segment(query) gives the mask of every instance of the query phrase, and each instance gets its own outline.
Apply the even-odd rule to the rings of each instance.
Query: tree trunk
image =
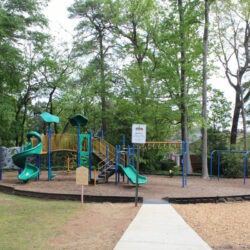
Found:
[[[52,89],[52,90],[49,95],[49,100],[47,105],[47,109],[50,114],[53,114],[53,96],[55,92],[57,87],[55,85]],[[56,135],[58,133],[57,124],[58,123],[54,123],[54,131]]]
[[[104,134],[107,130],[107,126],[106,111],[106,105],[107,107],[106,98],[106,93],[105,74],[105,67],[104,56],[103,39],[103,35],[101,31],[99,31],[99,39],[100,65],[100,71],[101,89],[101,94],[100,92],[101,100],[101,109],[102,113],[101,115],[102,129],[104,132]]]
[[[209,21],[209,5],[208,1],[210,0],[205,0],[204,5],[205,3],[205,11],[204,15],[205,19],[204,31],[203,40],[203,72],[202,76],[203,76],[202,97],[202,116],[203,120],[202,133],[202,177],[204,178],[208,178],[207,154],[207,67],[208,47],[208,41]]]
[[[235,89],[236,93],[235,100],[235,105],[234,109],[232,125],[231,130],[230,144],[233,145],[237,144],[236,143],[237,137],[238,123],[240,115],[241,107],[240,90],[238,86]]]
[[[179,19],[180,25],[179,30],[180,40],[181,60],[181,70],[180,74],[181,92],[181,131],[182,141],[188,142],[187,143],[187,149],[188,163],[189,167],[188,169],[188,173],[192,173],[193,172],[191,163],[189,150],[188,135],[188,123],[187,112],[188,114],[186,102],[187,104],[187,94],[186,75],[186,71],[185,67],[186,61],[185,40],[184,25],[184,19],[183,14],[184,16],[183,9],[183,4],[182,0],[178,0],[178,5]]]
[[[242,80],[242,76],[244,76],[239,73],[238,76],[238,80],[240,92],[241,106],[241,110],[243,126],[243,130],[244,146],[244,150],[246,151],[248,150],[247,135],[246,119],[246,115],[244,102],[244,98],[242,86],[241,82]]]

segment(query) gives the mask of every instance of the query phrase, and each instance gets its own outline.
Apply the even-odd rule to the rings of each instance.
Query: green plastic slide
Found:
[[[119,164],[119,168],[128,178],[131,183],[136,184],[136,178],[137,172],[133,165],[128,165],[125,167],[121,164]],[[145,176],[143,176],[139,174],[138,177],[138,184],[140,185],[147,184],[147,177]]]
[[[34,155],[38,155],[41,154],[42,150],[42,145],[41,138],[40,134],[34,131],[27,133],[27,138],[28,142],[23,148],[21,152],[16,154],[12,157],[14,164],[20,168],[24,170],[19,174],[18,179],[24,182],[26,182],[31,179],[35,179],[38,177],[39,173],[39,168],[30,163],[26,163],[26,158]],[[31,137],[35,137],[37,140],[36,146],[32,147]]]

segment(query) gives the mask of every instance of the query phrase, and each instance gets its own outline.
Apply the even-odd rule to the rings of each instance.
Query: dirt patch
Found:
[[[102,204],[85,204],[81,207],[77,213],[64,227],[60,229],[56,237],[50,240],[50,244],[53,249],[75,249],[73,250],[82,249],[89,249],[87,250],[101,249],[106,250],[113,249],[117,242],[119,240],[123,233],[134,218],[138,211],[139,207],[135,208],[133,204],[118,204],[104,203]]]
[[[209,204],[172,205],[180,214],[185,220],[207,243],[215,249],[250,249],[250,202],[242,202],[238,203]]]

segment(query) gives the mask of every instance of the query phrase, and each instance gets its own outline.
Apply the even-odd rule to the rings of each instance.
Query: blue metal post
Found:
[[[127,160],[127,164],[130,165],[130,156],[131,154],[130,149],[130,145],[128,145],[128,151]]]
[[[182,186],[184,189],[184,166],[185,152],[185,142],[182,142]]]
[[[80,154],[80,126],[78,123],[77,128],[77,167],[80,167],[81,163],[80,162],[81,157]]]
[[[186,158],[185,156],[186,161],[186,165],[185,176],[185,186],[187,186],[188,176],[189,165],[189,161],[188,157],[189,159],[188,148],[189,147],[188,142],[185,142],[185,154]]]
[[[126,166],[130,164],[130,147],[129,144],[127,150],[128,148],[127,158],[127,162],[126,159],[126,150],[125,153],[125,164]],[[127,178],[127,184],[129,184],[129,178]],[[123,176],[123,183],[124,181],[124,174]],[[126,149],[126,146],[125,147]]]
[[[52,180],[51,179],[51,132],[50,123],[48,123],[48,133],[47,131],[48,135],[48,181]]]
[[[212,178],[212,173],[213,159],[213,155],[215,151],[213,151],[211,152],[210,163],[210,178]]]
[[[117,185],[118,181],[118,149],[116,144],[115,149],[115,182]]]
[[[89,180],[90,182],[92,175],[91,177],[92,173],[92,154],[93,150],[92,141],[92,130],[90,130],[89,133],[89,149],[88,147],[89,155]]]
[[[105,178],[107,174],[107,170],[109,163],[109,148],[107,143],[106,145],[106,158],[105,171]]]
[[[219,151],[218,154],[218,181],[220,177],[220,165],[221,155]]]
[[[135,166],[134,163],[135,165],[135,146],[133,143],[132,148],[132,165]]]
[[[118,165],[120,162],[120,145],[118,145]],[[120,174],[118,174],[118,183],[120,183]]]

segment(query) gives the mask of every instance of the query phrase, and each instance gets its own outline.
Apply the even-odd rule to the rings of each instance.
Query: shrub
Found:
[[[221,173],[226,177],[234,178],[241,177],[243,176],[244,172],[243,160],[243,156],[242,155],[234,154],[226,154],[228,155],[223,155],[221,158]]]
[[[176,162],[170,159],[163,159],[165,160],[161,160],[160,164],[161,170],[167,170],[167,171],[173,168],[176,164]]]

